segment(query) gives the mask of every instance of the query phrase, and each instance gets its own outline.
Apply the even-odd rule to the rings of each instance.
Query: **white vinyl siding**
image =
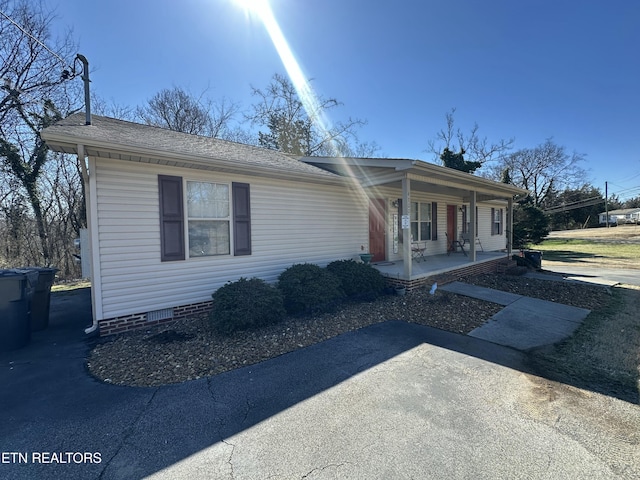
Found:
[[[325,265],[333,260],[355,258],[368,240],[368,213],[366,199],[344,185],[327,185],[207,172],[197,172],[198,181],[217,183],[245,182],[251,185],[252,255],[242,256],[231,255],[190,258],[183,261],[160,262],[160,242],[158,174],[181,176],[188,180],[194,177],[193,170],[157,166],[96,158],[96,174],[98,205],[98,240],[100,247],[102,314],[98,320],[210,300],[213,292],[228,281],[234,281],[241,277],[259,277],[273,283],[282,271],[293,264],[306,262]]]

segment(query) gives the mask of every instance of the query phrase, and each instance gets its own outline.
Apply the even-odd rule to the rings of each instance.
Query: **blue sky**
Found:
[[[619,192],[622,198],[640,195],[640,6],[636,1],[454,0],[433,2],[421,0],[271,0],[271,8],[303,71],[319,95],[338,98],[345,105],[330,113],[330,119],[340,120],[350,116],[369,121],[360,131],[361,141],[376,141],[385,157],[432,159],[427,144],[445,124],[444,115],[454,107],[457,126],[467,132],[477,121],[480,135],[492,140],[515,137],[515,149],[533,147],[551,137],[569,150],[585,154],[589,182],[603,190],[607,180],[610,193]],[[244,11],[234,0],[46,0],[57,12],[56,29],[72,28],[81,53],[90,61],[93,92],[120,105],[139,105],[163,88],[181,86],[197,94],[208,88],[207,94],[214,99],[225,97],[246,107],[251,104],[250,85],[264,89],[274,74],[286,72],[263,25]]]

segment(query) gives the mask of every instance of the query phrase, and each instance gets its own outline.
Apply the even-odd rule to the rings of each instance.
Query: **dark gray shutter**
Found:
[[[159,193],[160,219],[161,261],[185,260],[184,227],[183,192],[181,177],[172,176],[158,175]]]
[[[438,229],[437,214],[437,202],[432,202],[432,233],[431,231],[432,236],[432,240],[434,240],[434,241],[438,239],[437,233]]]
[[[232,187],[233,215],[234,241],[234,255],[238,256],[245,255],[251,255],[251,221],[250,198],[250,185],[245,183],[239,183],[233,182]]]
[[[499,234],[502,235],[503,233],[504,214],[504,210],[502,209],[500,209],[500,221]]]

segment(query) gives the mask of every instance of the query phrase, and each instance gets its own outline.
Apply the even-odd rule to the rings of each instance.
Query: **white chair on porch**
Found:
[[[424,254],[426,250],[427,242],[425,241],[411,241],[411,249],[412,259],[416,260],[416,262],[420,262],[425,260]]]
[[[447,251],[447,255],[449,256],[451,252],[454,252],[461,251],[466,257],[467,255],[464,249],[464,244],[459,241],[455,239],[453,240],[450,239],[447,232],[445,232],[445,235],[447,239],[447,245],[448,243]]]
[[[468,233],[462,233],[461,235],[462,243],[463,245],[467,244],[471,245],[471,235]],[[481,251],[484,252],[483,247],[479,238],[475,236],[475,244],[479,246]]]

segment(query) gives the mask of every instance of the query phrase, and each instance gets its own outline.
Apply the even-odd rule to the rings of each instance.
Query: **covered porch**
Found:
[[[508,259],[511,254],[514,197],[528,194],[527,190],[449,168],[418,160],[398,159],[378,159],[313,157],[305,160],[323,168],[353,178],[358,184],[369,203],[369,242],[360,249],[373,255],[372,263],[387,277],[401,283],[410,283],[446,272],[462,269],[470,270],[501,258]],[[466,255],[458,253],[466,238]],[[425,260],[418,262],[415,258],[416,249]]]
[[[461,253],[453,253],[449,255],[444,254],[428,256],[424,261],[420,261],[412,260],[412,277],[406,280],[414,280],[439,274],[452,272],[475,264],[479,264],[500,259],[508,260],[509,258],[505,252],[477,252],[475,261],[471,262]],[[404,260],[398,260],[396,261],[386,261],[373,263],[372,266],[379,270],[384,277],[403,279],[404,271]]]
[[[404,260],[376,262],[372,264],[383,276],[388,278],[391,283],[411,284],[416,286],[427,282],[429,278],[445,274],[456,275],[466,275],[476,273],[483,273],[487,271],[494,271],[498,263],[508,263],[510,258],[506,252],[477,252],[475,261],[471,262],[461,253],[433,255],[426,257],[424,261],[411,260],[411,268],[412,274],[410,278],[406,278]]]

